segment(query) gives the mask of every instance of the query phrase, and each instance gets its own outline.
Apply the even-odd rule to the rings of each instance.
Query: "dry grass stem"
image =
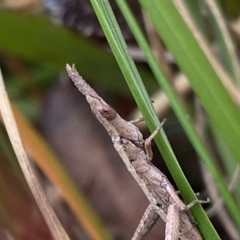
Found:
[[[226,210],[223,206],[223,199],[221,198],[220,197],[216,187],[216,185],[211,175],[208,171],[204,164],[200,161],[200,165],[204,182],[206,187],[207,192],[209,195],[210,200],[211,198],[212,207],[206,211],[209,218],[213,216],[214,215],[218,215],[219,217],[219,221],[223,223],[222,224],[228,233],[232,240],[236,239],[240,239],[240,235],[234,224],[232,220],[229,216]],[[212,150],[211,145],[206,135],[206,125],[207,123],[205,114],[198,100],[196,100],[195,107],[196,111],[195,118],[195,127],[197,130],[199,134],[205,143],[206,147],[212,154],[212,158],[214,159],[214,154]],[[236,173],[233,175],[236,177],[234,177],[229,185],[229,189],[235,186],[235,184],[238,178],[237,177],[239,174],[239,168]],[[215,163],[217,164],[216,160]]]
[[[179,12],[184,18],[183,18],[185,22],[191,31],[196,40],[206,56],[211,64],[215,70],[217,75],[218,75],[229,94],[238,106],[240,106],[240,97],[238,89],[223,69],[221,65],[214,56],[206,42],[198,29],[194,23],[185,5],[184,1],[180,0],[175,0],[174,3]]]
[[[39,183],[37,179],[31,164],[23,146],[17,127],[10,105],[7,93],[6,92],[1,70],[0,71],[0,108],[2,117],[10,140],[17,158],[26,180],[33,195],[40,209],[52,235],[55,240],[69,240],[69,238],[58,219],[55,213],[49,204]]]

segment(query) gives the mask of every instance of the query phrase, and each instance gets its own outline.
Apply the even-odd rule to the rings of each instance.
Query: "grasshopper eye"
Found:
[[[114,120],[117,116],[117,114],[115,110],[109,106],[108,105],[104,105],[100,107],[99,111],[102,116],[107,120],[110,121]]]

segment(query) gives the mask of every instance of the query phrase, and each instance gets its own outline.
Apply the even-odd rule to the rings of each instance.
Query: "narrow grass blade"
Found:
[[[122,37],[121,33],[111,10],[107,1],[95,0],[91,0],[92,3],[109,43],[116,58],[121,69],[137,103],[149,128],[153,131],[159,123],[153,109],[143,85],[142,86],[142,81],[138,73],[132,60],[129,56],[126,45]],[[186,189],[194,195],[181,170],[177,162],[174,154],[166,138],[165,134],[161,130],[161,135],[156,136],[156,141],[165,160],[168,164],[173,166],[172,169],[172,174],[177,175]],[[219,239],[214,229],[210,227],[209,234],[212,238],[210,239]],[[198,206],[199,210],[202,207]],[[205,217],[206,221],[209,220]]]

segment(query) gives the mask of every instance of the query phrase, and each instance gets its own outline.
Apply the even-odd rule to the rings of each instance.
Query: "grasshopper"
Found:
[[[196,203],[205,203],[210,201],[208,200],[204,201],[196,200],[188,205],[184,204],[167,178],[161,171],[151,164],[152,155],[151,146],[151,142],[162,126],[164,122],[144,141],[143,136],[137,127],[130,122],[128,122],[121,118],[115,110],[111,107],[89,86],[76,70],[74,65],[71,67],[67,64],[66,68],[69,76],[79,90],[86,98],[90,106],[93,113],[109,134],[112,140],[114,147],[121,157],[127,168],[143,191],[148,199],[150,203],[141,220],[131,240],[140,240],[144,238],[160,217],[166,222],[165,240],[177,240],[178,238],[192,240],[201,240],[203,239],[187,211],[190,207]]]

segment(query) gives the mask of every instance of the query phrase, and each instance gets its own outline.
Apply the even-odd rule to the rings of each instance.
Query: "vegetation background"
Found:
[[[163,131],[156,139],[153,163],[163,171],[180,191],[186,203],[194,199],[194,192],[200,192],[200,199],[211,198],[211,205],[206,206],[209,218],[205,214],[201,206],[194,206],[191,211],[197,224],[205,239],[240,239],[239,172],[240,151],[239,144],[240,137],[239,90],[240,83],[239,60],[240,25],[239,20],[240,4],[238,0],[225,1],[203,0],[195,1],[183,0],[167,1],[129,0],[130,11],[124,0],[110,1],[117,23],[106,0],[42,0],[1,0],[0,5],[0,62],[7,90],[26,151],[35,164],[37,174],[48,198],[71,239],[130,239],[148,203],[143,194],[131,177],[113,148],[109,138],[101,126],[92,115],[85,100],[69,80],[66,74],[65,65],[75,63],[79,72],[109,104],[115,108],[122,117],[131,120],[143,115],[145,121],[138,126],[146,137],[159,125],[158,119],[168,118]],[[0,127],[0,239],[52,239],[27,186],[2,123]],[[158,225],[149,233],[148,239],[164,239],[164,225],[160,220]]]

